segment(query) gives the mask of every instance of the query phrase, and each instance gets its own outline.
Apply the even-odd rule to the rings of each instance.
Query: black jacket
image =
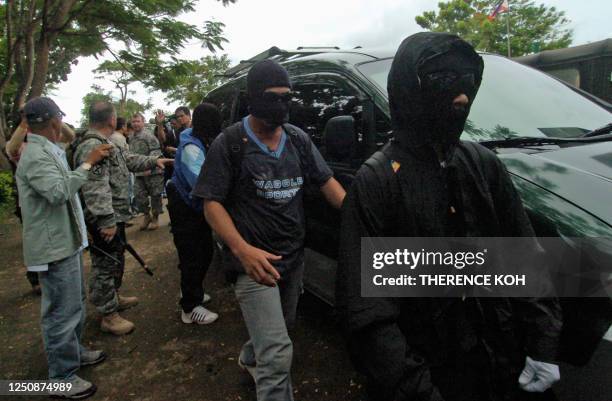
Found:
[[[526,354],[538,361],[555,362],[557,355],[558,341],[562,323],[559,305],[550,288],[543,288],[542,298],[467,299],[361,298],[360,238],[381,236],[424,237],[466,236],[483,237],[534,237],[534,233],[519,197],[506,170],[494,153],[476,143],[460,142],[447,149],[444,168],[427,140],[426,125],[419,122],[419,108],[404,104],[395,97],[395,140],[383,149],[384,157],[375,156],[376,162],[367,162],[359,171],[343,204],[336,301],[344,319],[351,356],[357,368],[367,376],[370,397],[374,400],[504,400],[539,399],[518,390],[518,377],[524,365]],[[449,35],[441,35],[424,42],[455,40]],[[397,113],[404,113],[400,121],[411,121],[413,125],[397,124]],[[409,99],[419,98],[414,87]],[[456,208],[457,214],[449,215],[450,205]],[[412,75],[409,71],[403,71],[403,80]],[[420,49],[413,42],[411,49]]]

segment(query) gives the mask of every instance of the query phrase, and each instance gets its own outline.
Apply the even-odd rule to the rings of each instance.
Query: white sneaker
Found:
[[[181,319],[184,323],[189,324],[194,323],[202,325],[208,324],[212,323],[218,319],[218,314],[211,311],[207,309],[202,306],[196,306],[190,313],[186,313],[183,311],[181,311]]]

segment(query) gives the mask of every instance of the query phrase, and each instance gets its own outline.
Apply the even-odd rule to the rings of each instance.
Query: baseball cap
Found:
[[[45,97],[38,97],[28,101],[24,107],[24,113],[27,119],[28,123],[42,123],[56,117],[60,118],[65,115],[52,99]]]

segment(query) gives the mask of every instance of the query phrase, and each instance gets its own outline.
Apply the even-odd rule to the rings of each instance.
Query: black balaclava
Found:
[[[285,68],[273,60],[263,60],[255,64],[250,70],[247,76],[247,90],[249,101],[249,112],[254,116],[264,121],[271,128],[275,128],[289,121],[289,100],[273,100],[267,99],[264,93],[266,89],[274,87],[286,87],[291,88],[291,84],[289,76]]]
[[[412,148],[440,144],[445,151],[457,144],[482,78],[483,66],[482,58],[475,52],[472,46],[455,35],[444,33],[423,32],[410,36],[403,41],[394,58],[388,79],[388,89],[392,123],[395,141],[405,148]],[[462,93],[468,96],[469,102],[465,108],[455,110],[452,106],[452,100]],[[446,78],[447,84],[439,84],[445,82],[445,78],[435,80],[441,76]]]
[[[194,108],[192,115],[192,125],[193,135],[201,140],[203,143],[208,144],[221,132],[221,121],[222,119],[219,111],[217,107],[210,103],[202,103]]]

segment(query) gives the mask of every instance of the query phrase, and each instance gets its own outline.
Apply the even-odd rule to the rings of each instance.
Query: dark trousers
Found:
[[[39,279],[38,272],[32,272],[28,271],[26,274],[27,279],[31,285],[33,287],[37,285],[39,285]]]
[[[204,295],[203,282],[213,256],[213,247],[212,232],[204,217],[203,213],[198,213],[183,201],[173,182],[169,181],[166,188],[168,200],[168,208],[171,224],[174,243],[177,250],[181,275],[180,281],[182,296],[180,304],[185,313],[191,312],[196,306],[201,305]]]
[[[100,314],[107,315],[118,311],[119,304],[117,291],[121,288],[124,271],[125,258],[124,255],[126,239],[125,230],[125,223],[117,223],[117,231],[115,236],[110,242],[106,242],[101,236],[97,227],[91,226],[87,226],[93,240],[90,246],[90,252],[92,263],[89,282],[89,290],[90,300]]]

